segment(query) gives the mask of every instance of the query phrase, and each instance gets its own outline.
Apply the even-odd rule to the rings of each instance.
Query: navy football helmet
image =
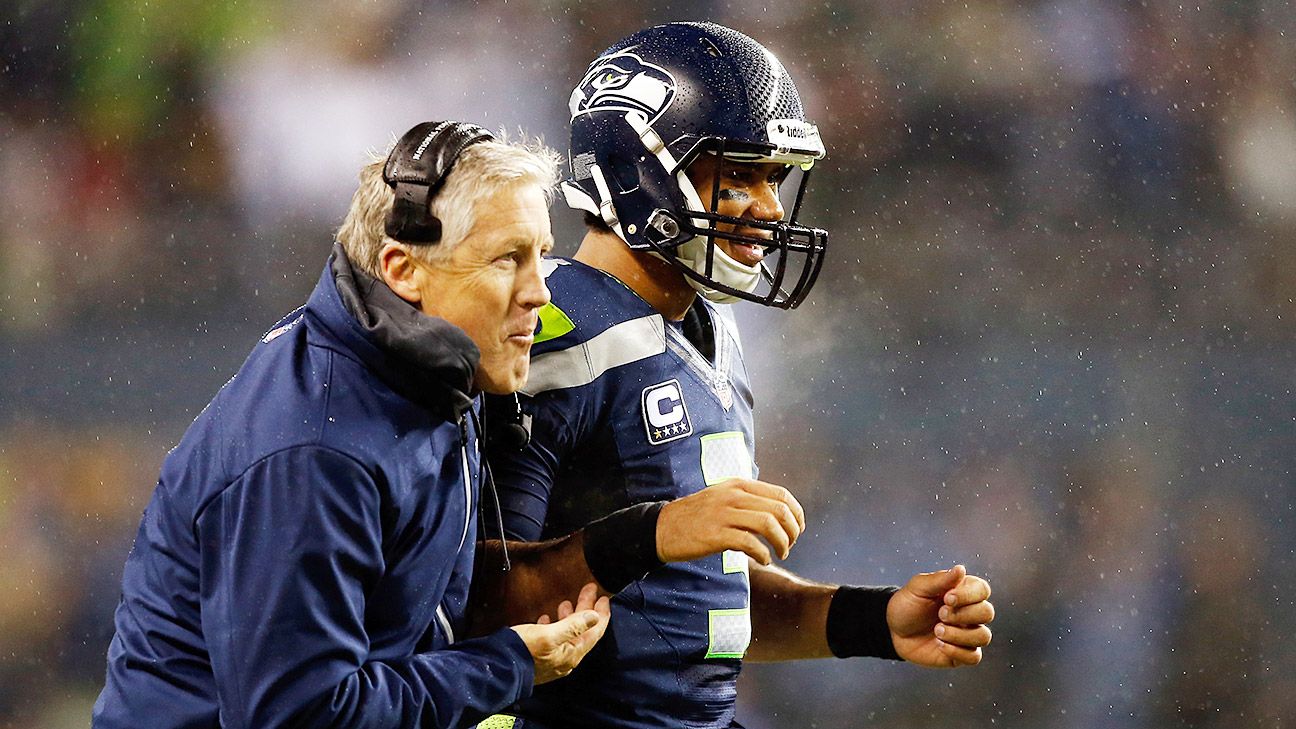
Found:
[[[682,271],[694,288],[711,301],[728,302],[743,299],[781,308],[794,308],[802,302],[817,278],[827,243],[827,232],[796,223],[811,165],[826,154],[816,126],[806,120],[799,94],[781,63],[768,49],[741,33],[713,23],[674,23],[645,29],[618,42],[595,59],[571,96],[571,176],[562,186],[567,205],[591,213],[606,224],[633,249],[652,251]],[[716,213],[724,163],[776,163],[803,170],[791,213],[781,221],[739,219]],[[702,155],[713,155],[720,167],[713,190],[697,191],[684,171]],[[765,258],[751,267],[732,258],[716,245],[717,238],[764,248]],[[717,223],[762,231],[762,236],[718,230]]]

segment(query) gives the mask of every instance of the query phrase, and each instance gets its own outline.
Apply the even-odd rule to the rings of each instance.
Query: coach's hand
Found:
[[[978,664],[982,658],[982,648],[991,642],[991,631],[987,624],[994,620],[994,607],[988,600],[991,590],[989,583],[980,577],[968,575],[964,566],[957,565],[951,569],[916,575],[890,598],[887,609],[887,621],[897,653],[905,660],[924,666],[942,668]]]
[[[785,559],[805,526],[803,508],[787,489],[768,483],[747,479],[729,479],[664,505],[659,515],[656,528],[657,553],[662,562],[688,561],[727,550],[741,551],[764,566],[772,562],[772,554]]]
[[[548,615],[541,616],[537,623],[511,627],[523,639],[535,662],[535,684],[542,684],[565,676],[571,672],[604,634],[610,617],[609,597],[597,597],[597,586],[590,582],[581,591],[574,607],[570,601],[564,601],[557,607],[558,622],[551,623]]]

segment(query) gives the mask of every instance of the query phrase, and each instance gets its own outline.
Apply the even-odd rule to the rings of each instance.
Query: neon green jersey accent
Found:
[[[492,715],[476,725],[476,729],[513,729],[517,721],[516,717],[503,715]]]
[[[551,302],[539,309],[538,313],[540,325],[535,335],[534,342],[536,344],[560,337],[574,330],[574,324],[565,312]]]

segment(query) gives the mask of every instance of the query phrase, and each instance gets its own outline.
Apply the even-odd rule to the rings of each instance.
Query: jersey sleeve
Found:
[[[367,470],[347,456],[325,448],[303,447],[285,450],[257,463],[204,508],[194,524],[201,551],[200,584],[202,626],[214,672],[222,725],[234,727],[322,726],[353,727],[453,727],[476,721],[529,694],[535,666],[523,641],[509,629],[434,651],[391,660],[371,660],[365,624],[366,595],[384,572],[380,490]]]
[[[545,524],[551,492],[561,466],[570,454],[578,441],[579,410],[582,398],[575,388],[543,392],[533,397],[521,396],[523,410],[531,415],[531,436],[527,445],[521,448],[487,442],[486,449],[500,501],[505,537],[510,540],[540,541]]]

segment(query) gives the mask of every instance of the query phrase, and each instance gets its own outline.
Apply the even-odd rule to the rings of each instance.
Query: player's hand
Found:
[[[664,562],[688,561],[727,550],[741,551],[762,565],[769,565],[774,555],[785,559],[805,526],[804,512],[798,501],[784,487],[749,479],[729,479],[664,505],[659,515],[656,531],[658,557]]]
[[[604,634],[610,618],[609,597],[597,597],[597,586],[589,582],[581,591],[574,607],[570,601],[563,601],[557,608],[558,621],[551,623],[548,615],[541,616],[537,623],[511,627],[523,639],[535,662],[535,684],[539,685],[565,676],[571,672]]]
[[[964,566],[956,565],[952,569],[916,575],[890,598],[887,609],[887,620],[896,650],[902,659],[924,666],[942,668],[978,664],[982,658],[982,649],[992,641],[989,624],[995,617],[993,605],[988,601],[991,591],[989,583],[980,577],[968,575]]]

